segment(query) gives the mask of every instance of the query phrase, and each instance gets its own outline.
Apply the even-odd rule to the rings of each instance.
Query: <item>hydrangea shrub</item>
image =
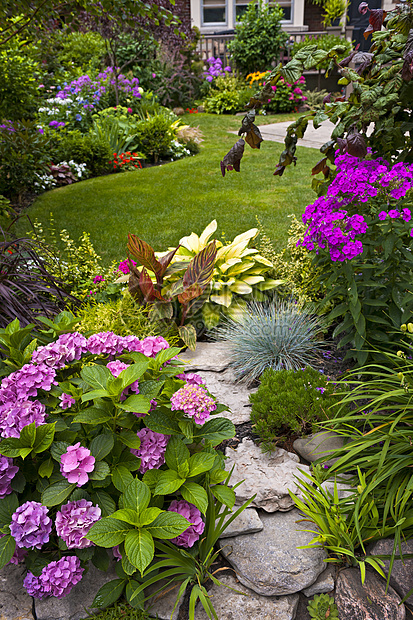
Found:
[[[204,530],[211,504],[234,506],[235,494],[227,484],[222,454],[214,449],[221,441],[234,436],[235,428],[228,419],[211,416],[224,410],[207,391],[201,376],[186,372],[178,357],[180,349],[170,346],[163,337],[120,336],[112,332],[102,332],[86,337],[77,332],[61,333],[50,342],[12,360],[0,385],[0,565],[24,561],[28,570],[24,583],[28,593],[40,600],[49,596],[63,598],[80,581],[89,561],[102,570],[107,570],[111,556],[118,559],[117,568],[121,585],[109,596],[99,593],[94,606],[104,606],[117,599],[125,587],[128,601],[139,584],[133,576],[139,577],[155,562],[160,546],[169,541],[170,549],[194,548]],[[13,323],[15,342],[26,343],[31,327],[20,338],[17,322]],[[142,597],[135,596],[134,605],[139,605]]]
[[[330,320],[340,319],[334,335],[341,335],[339,346],[352,345],[347,355],[356,358],[360,364],[366,363],[369,350],[376,346],[380,349],[391,346],[390,339],[398,347],[391,335],[403,323],[410,320],[413,312],[413,295],[410,290],[413,273],[413,242],[412,211],[413,165],[401,162],[393,164],[381,158],[375,158],[370,150],[367,159],[362,160],[347,153],[336,153],[336,176],[327,188],[326,193],[306,208],[302,220],[308,227],[300,243],[315,254],[314,263],[321,272],[319,279],[326,293],[325,303],[335,305],[329,316]]]

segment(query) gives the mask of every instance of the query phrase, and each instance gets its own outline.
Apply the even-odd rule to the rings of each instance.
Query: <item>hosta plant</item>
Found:
[[[268,273],[273,267],[271,261],[261,255],[257,249],[249,246],[251,242],[259,233],[258,228],[253,228],[235,237],[231,243],[225,245],[220,241],[215,240],[217,250],[212,277],[203,294],[202,319],[208,329],[215,327],[221,319],[222,315],[235,319],[245,310],[247,301],[253,299],[261,301],[266,299],[264,291],[275,289],[282,281],[270,278]],[[179,266],[175,263],[188,264],[196,254],[204,250],[210,241],[217,228],[217,223],[214,219],[199,236],[195,233],[181,239],[179,248],[172,259],[172,266]],[[180,272],[173,272],[164,278],[173,286]]]
[[[205,550],[199,540],[204,532],[213,548],[214,541],[206,514],[216,515],[224,504],[231,511],[235,501],[235,493],[228,485],[221,452],[216,451],[215,446],[234,435],[235,429],[228,419],[211,416],[225,409],[207,391],[200,375],[186,375],[177,357],[180,350],[170,346],[162,337],[148,337],[141,341],[135,336],[118,336],[111,332],[103,332],[86,337],[71,331],[60,335],[48,344],[34,349],[30,361],[4,377],[0,385],[0,461],[2,473],[0,487],[0,566],[23,561],[28,571],[23,583],[30,595],[41,599],[51,596],[62,598],[81,580],[89,561],[102,570],[107,570],[111,556],[109,549],[118,560],[118,579],[100,589],[93,606],[105,606],[113,602],[125,591],[126,598],[136,606],[142,606],[144,596],[137,589],[167,548],[170,558],[185,557],[188,548],[196,561],[207,566],[213,549]],[[14,325],[17,340],[23,347],[28,330],[18,339],[18,325]]]

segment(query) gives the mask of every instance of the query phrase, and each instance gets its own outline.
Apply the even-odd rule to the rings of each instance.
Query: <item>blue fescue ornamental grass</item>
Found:
[[[215,333],[216,339],[227,343],[230,351],[231,365],[238,380],[244,380],[249,383],[259,379],[267,368],[292,370],[299,369],[305,366],[313,366],[323,343],[320,336],[324,326],[322,320],[312,312],[310,308],[306,308],[301,304],[294,301],[278,301],[274,299],[271,303],[264,304],[255,302],[249,304],[246,312],[236,320],[228,319],[224,326],[218,328]]]

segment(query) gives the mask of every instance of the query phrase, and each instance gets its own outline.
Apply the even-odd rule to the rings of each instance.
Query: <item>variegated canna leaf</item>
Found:
[[[178,295],[178,299],[181,304],[186,305],[191,301],[201,296],[205,289],[205,287],[201,287],[199,284],[195,283],[185,289],[182,293]]]
[[[148,273],[145,268],[143,268],[140,275],[139,282],[139,286],[144,298],[146,304],[157,300],[162,301],[166,301],[159,292],[155,288],[151,279]]]
[[[128,234],[128,242],[127,249],[144,267],[158,275],[162,272],[162,264],[156,259],[154,251],[150,245],[133,234]]]
[[[217,252],[215,240],[213,241],[193,258],[190,263],[187,270],[184,275],[183,282],[184,290],[196,283],[200,288],[204,289],[212,278]]]
[[[179,335],[183,341],[188,347],[190,350],[194,351],[196,347],[196,331],[193,325],[190,324],[179,327]]]

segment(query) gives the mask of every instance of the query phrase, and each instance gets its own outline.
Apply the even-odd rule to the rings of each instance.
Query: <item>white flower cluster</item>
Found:
[[[52,175],[45,174],[41,175],[36,173],[36,176],[38,180],[33,183],[33,185],[36,191],[45,191],[51,189],[56,186],[56,181]]]
[[[80,179],[84,176],[85,177],[89,176],[88,175],[87,165],[85,163],[79,164],[75,162],[72,160],[68,161],[70,162],[61,162],[57,165],[61,165],[64,164],[69,165],[73,173]]]
[[[170,147],[170,151],[172,155],[171,160],[172,161],[183,158],[183,157],[192,155],[191,154],[191,152],[186,147],[176,140],[173,140]]]

